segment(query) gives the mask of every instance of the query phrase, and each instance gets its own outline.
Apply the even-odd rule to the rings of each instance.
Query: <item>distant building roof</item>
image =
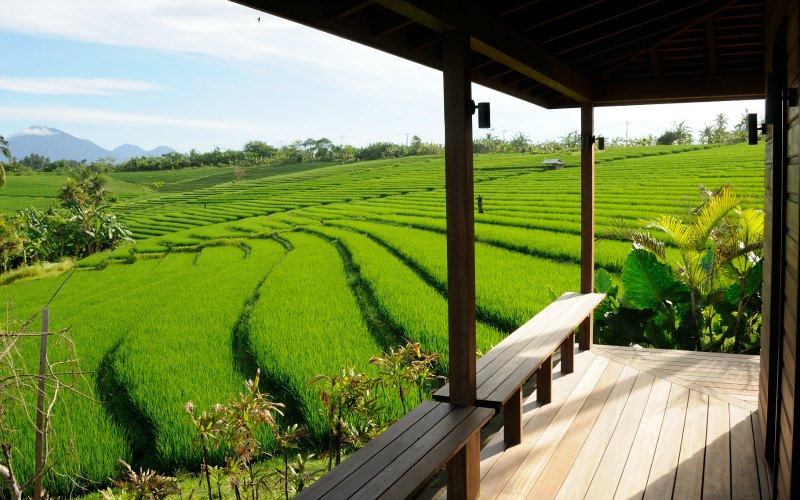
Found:
[[[545,159],[542,163],[542,164],[547,165],[564,165],[564,162],[560,159]]]

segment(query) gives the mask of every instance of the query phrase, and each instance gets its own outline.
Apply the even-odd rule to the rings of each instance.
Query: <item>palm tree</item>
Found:
[[[7,160],[12,161],[13,157],[12,156],[6,140],[1,134],[0,136],[0,152]],[[5,186],[6,182],[6,173],[4,164],[0,161],[0,186]]]
[[[725,142],[727,132],[726,128],[727,124],[727,118],[724,113],[720,113],[715,116],[714,135],[714,142],[719,143]]]
[[[686,125],[685,120],[677,123],[673,120],[674,131],[676,135],[676,141],[678,145],[685,144],[691,144],[693,139],[691,133],[691,128]]]
[[[699,138],[701,143],[706,144],[710,144],[713,142],[714,134],[714,129],[710,125],[706,125],[700,132]]]

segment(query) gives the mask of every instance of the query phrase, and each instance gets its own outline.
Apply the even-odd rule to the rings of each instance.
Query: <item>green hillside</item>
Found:
[[[112,174],[111,190],[120,195],[113,208],[133,231],[137,244],[85,258],[51,305],[51,329],[70,327],[85,375],[77,386],[94,396],[98,402],[67,393],[55,414],[54,469],[48,473],[47,488],[62,496],[76,488],[103,485],[118,467],[117,458],[169,471],[198,468],[200,454],[182,405],[191,400],[201,409],[236,394],[255,364],[262,369],[270,392],[291,407],[286,417],[307,424],[318,445],[324,433],[319,400],[306,383],[315,373],[332,373],[349,361],[365,371],[370,357],[408,337],[447,357],[446,255],[444,165],[443,157],[413,157],[347,164],[307,164],[246,170],[244,179],[234,183],[231,171],[207,167],[173,171]],[[483,197],[484,214],[475,213],[478,347],[483,352],[550,302],[549,289],[559,294],[579,288],[580,192],[579,154],[566,154],[564,170],[546,170],[543,155],[480,155],[475,157],[475,195]],[[598,152],[596,174],[597,265],[618,272],[631,245],[610,237],[609,225],[667,214],[680,214],[700,202],[699,184],[714,187],[728,183],[756,209],[763,205],[763,147],[733,146],[623,148]],[[55,197],[61,177],[53,176],[10,176],[0,207],[5,213],[31,203],[46,207]],[[1,289],[18,317],[28,317],[44,304],[64,280],[64,275],[16,282]],[[33,436],[25,414],[17,414],[19,457],[32,457]],[[19,346],[31,367],[35,365],[38,338]],[[31,462],[20,461],[16,469],[23,478],[31,473]],[[58,344],[49,352],[52,360],[65,354]],[[156,193],[152,182],[165,183]]]

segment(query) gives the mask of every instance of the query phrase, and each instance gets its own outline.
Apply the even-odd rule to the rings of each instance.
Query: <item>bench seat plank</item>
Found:
[[[391,492],[390,496],[396,498],[408,497],[420,490],[435,473],[453,457],[459,449],[491,419],[494,413],[491,409],[427,401],[422,403],[407,415],[297,496],[297,498],[377,498]]]
[[[605,296],[597,293],[583,294],[571,292],[564,294],[517,330],[506,338],[477,361],[477,405],[498,408],[503,406],[515,393],[517,388],[530,378],[552,354],[555,350],[559,348],[585,318],[589,316]],[[434,399],[438,401],[449,401],[449,385],[445,385],[434,394]]]

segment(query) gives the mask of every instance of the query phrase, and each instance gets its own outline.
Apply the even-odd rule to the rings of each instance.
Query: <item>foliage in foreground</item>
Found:
[[[620,233],[633,242],[635,248],[625,262],[622,274],[622,291],[614,284],[609,273],[601,269],[596,275],[595,287],[609,297],[596,312],[599,336],[603,343],[640,343],[655,347],[728,352],[751,352],[758,349],[761,320],[762,259],[764,232],[764,216],[763,211],[742,207],[743,200],[726,185],[710,192],[701,186],[703,201],[684,219],[666,215],[644,223],[644,228],[659,231],[678,249],[679,259],[667,257],[664,243],[645,230],[620,227]]]
[[[126,227],[106,206],[106,179],[101,175],[85,168],[77,178],[69,177],[59,193],[61,207],[42,210],[33,207],[21,210],[14,218],[7,219],[0,213],[0,263],[3,273],[9,269],[32,264],[57,261],[66,257],[81,258],[100,251],[115,248],[124,242],[132,242],[131,233]]]
[[[272,401],[270,395],[260,391],[260,371],[254,379],[245,382],[246,390],[224,404],[216,404],[211,409],[199,412],[190,400],[185,407],[193,425],[197,442],[203,449],[202,477],[209,499],[222,498],[222,482],[227,481],[235,497],[257,499],[263,493],[275,495],[277,489],[287,499],[306,488],[322,471],[307,467],[315,454],[300,453],[308,431],[302,426],[281,422],[283,404]],[[390,390],[397,389],[404,404],[404,414],[432,392],[434,382],[441,378],[432,371],[439,355],[423,353],[419,344],[409,341],[405,345],[390,349],[370,361],[380,368],[376,376],[371,376],[347,366],[334,375],[316,375],[308,383],[317,390],[324,404],[322,412],[330,433],[327,450],[328,470],[342,461],[342,455],[357,450],[389,426],[395,420],[382,403]],[[161,498],[182,492],[175,478],[160,475],[152,470],[135,470],[122,460],[126,470],[124,477],[111,481],[115,486],[122,489],[124,495],[120,496],[109,489],[102,493],[106,500],[122,498]],[[283,468],[271,470],[257,465],[275,454],[283,461]],[[212,466],[209,457],[212,450],[223,451],[226,462],[221,466]]]

